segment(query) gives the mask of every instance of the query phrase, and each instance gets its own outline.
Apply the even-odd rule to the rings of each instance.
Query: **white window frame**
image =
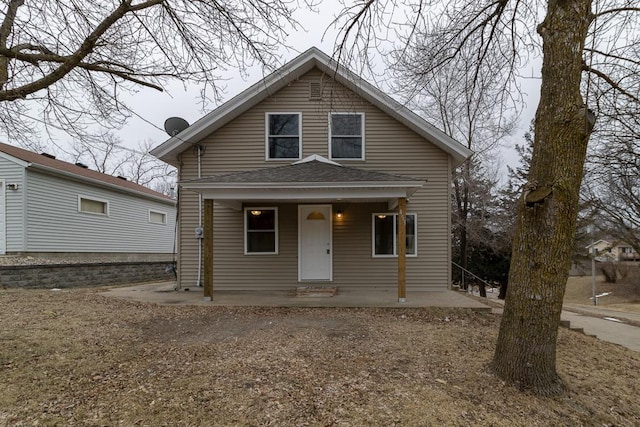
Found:
[[[150,209],[148,211],[148,221],[150,224],[161,225],[167,225],[167,214],[166,212]],[[151,217],[152,213],[159,214],[163,216],[163,222],[155,222],[151,220]]]
[[[283,161],[300,160],[302,157],[302,137],[303,139],[302,130],[302,112],[265,112],[265,161]],[[298,147],[299,151],[297,158],[271,158],[269,155],[269,140],[270,136],[269,121],[269,115],[298,115],[298,137],[299,143]]]
[[[279,251],[279,238],[278,215],[278,208],[273,206],[253,206],[251,207],[245,207],[243,211],[244,233],[244,255],[258,256],[263,255],[278,255]],[[275,238],[274,252],[248,252],[248,225],[247,216],[248,212],[255,210],[261,210],[259,211],[271,210],[275,212],[274,223],[274,230],[273,230]]]
[[[101,199],[96,197],[83,195],[79,194],[77,198],[77,208],[79,213],[93,215],[102,216],[106,216],[106,217],[110,216],[110,205],[109,201],[105,199]],[[105,205],[105,213],[94,212],[84,211],[81,207],[81,203],[83,199],[106,204]]]
[[[372,214],[371,225],[371,252],[373,258],[397,258],[397,238],[398,234],[397,225],[397,220],[398,212],[379,212]],[[375,254],[375,218],[382,215],[394,217],[393,226],[393,254]],[[413,258],[418,256],[418,217],[416,213],[410,212],[405,215],[414,217],[414,242],[415,250],[413,254],[406,253],[406,257]]]
[[[364,161],[366,156],[365,155],[365,112],[330,112],[328,116],[328,132],[329,136],[328,141],[328,148],[329,158],[333,160],[340,160],[347,161],[351,160],[356,161]],[[361,116],[361,138],[362,142],[361,147],[361,158],[350,158],[334,157],[332,151],[332,140],[333,136],[332,131],[332,115],[357,115]],[[352,137],[354,135],[347,135]],[[347,136],[346,134],[341,136]]]

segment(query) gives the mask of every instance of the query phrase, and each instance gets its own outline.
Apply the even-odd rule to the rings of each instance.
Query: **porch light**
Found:
[[[342,218],[343,216],[343,211],[341,210],[337,210],[336,214],[337,218]]]
[[[258,210],[251,210],[250,212],[253,216],[257,216],[261,215],[262,211]]]
[[[380,219],[385,219],[386,217],[386,215],[378,215],[376,216]]]

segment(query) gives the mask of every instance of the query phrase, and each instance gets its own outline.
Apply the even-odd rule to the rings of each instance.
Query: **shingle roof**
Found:
[[[89,169],[67,162],[48,157],[44,155],[40,154],[7,144],[0,143],[0,151],[25,162],[41,166],[45,168],[65,174],[71,174],[81,178],[97,181],[112,186],[116,186],[123,190],[145,194],[157,198],[173,201],[170,197],[133,182]]]
[[[314,160],[307,162],[287,165],[283,166],[266,168],[250,171],[213,176],[194,180],[184,181],[180,184],[190,183],[205,184],[221,184],[226,183],[230,184],[299,183],[344,183],[353,184],[376,183],[398,183],[419,185],[424,181],[415,178],[331,164]]]

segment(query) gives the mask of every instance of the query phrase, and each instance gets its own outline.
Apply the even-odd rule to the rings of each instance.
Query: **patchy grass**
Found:
[[[518,391],[489,374],[486,366],[493,353],[499,321],[498,315],[431,309],[331,309],[178,307],[136,303],[98,295],[95,290],[44,291],[0,290],[0,371],[0,425],[218,425],[263,426],[444,425],[543,426],[606,425],[627,426],[640,425],[640,402],[636,396],[640,378],[640,354],[561,328],[558,346],[558,370],[568,386],[566,395],[559,398],[542,398]]]
[[[596,276],[596,294],[609,293],[609,295],[598,298],[598,305],[608,308],[613,308],[625,311],[640,312],[640,277],[636,276],[622,279],[617,283],[606,283],[603,276]],[[592,280],[591,276],[575,276],[568,279],[565,293],[564,302],[585,305],[592,305]],[[633,277],[638,278],[637,282]]]

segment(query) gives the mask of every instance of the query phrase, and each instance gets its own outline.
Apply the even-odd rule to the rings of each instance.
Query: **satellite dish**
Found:
[[[177,135],[188,127],[189,127],[189,123],[185,120],[179,117],[171,117],[166,120],[164,124],[164,128],[168,135],[172,137]]]

